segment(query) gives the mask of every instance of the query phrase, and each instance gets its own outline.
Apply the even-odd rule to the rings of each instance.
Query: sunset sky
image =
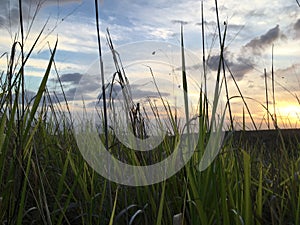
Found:
[[[224,32],[224,20],[228,25],[226,40],[225,59],[237,82],[244,96],[255,100],[247,100],[258,127],[266,128],[266,112],[260,104],[266,105],[264,71],[266,69],[268,77],[269,108],[273,110],[271,86],[271,65],[272,45],[274,45],[274,64],[276,104],[278,122],[281,127],[300,127],[300,105],[296,97],[300,97],[300,8],[296,0],[248,1],[222,0],[218,1],[221,31]],[[184,24],[184,43],[188,53],[187,60],[192,79],[191,83],[201,86],[202,52],[201,13],[201,1],[195,0],[155,0],[151,1],[141,0],[99,0],[100,25],[105,64],[108,72],[109,66],[105,59],[111,57],[107,52],[108,48],[105,37],[107,28],[109,28],[114,44],[125,64],[130,65],[134,64],[131,60],[137,61],[139,57],[150,65],[151,57],[155,57],[156,65],[172,64],[175,72],[180,79],[180,73],[177,69],[181,67],[179,54],[180,40],[180,24]],[[64,85],[67,96],[71,98],[82,75],[93,68],[93,63],[98,57],[94,1],[90,0],[49,0],[45,1],[33,0],[23,0],[24,29],[27,36],[25,49],[29,49],[43,26],[47,22],[45,31],[26,67],[27,92],[34,92],[37,88],[45,70],[50,56],[49,49],[53,47],[58,38],[58,48],[55,60],[58,72]],[[208,80],[215,80],[218,62],[219,42],[216,20],[215,1],[209,0],[204,0],[205,38],[205,45],[208,69]],[[19,30],[18,0],[0,0],[0,55],[10,51],[15,35]],[[231,103],[237,128],[242,121],[243,104],[241,100],[234,97]],[[229,95],[234,96],[239,95],[229,73],[227,72]],[[139,72],[136,67],[129,66],[128,80],[134,80]],[[167,71],[172,67],[163,69],[157,69],[157,79],[164,79],[163,71]],[[5,70],[7,64],[6,57],[1,57],[0,62],[1,69]],[[95,89],[95,81],[90,81],[90,86],[81,92],[88,92]],[[137,85],[137,93],[151,94],[149,90],[141,90],[142,85]],[[57,88],[54,82],[56,78],[53,70],[51,89]],[[39,9],[35,19],[34,15],[37,5]],[[213,91],[212,81],[208,88]],[[180,80],[176,80],[176,84],[180,87]],[[111,74],[106,77],[107,81],[111,79]],[[253,128],[249,123],[249,130]]]

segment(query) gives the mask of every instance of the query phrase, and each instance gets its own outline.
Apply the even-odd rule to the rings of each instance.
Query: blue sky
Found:
[[[266,67],[269,76],[271,69],[271,54],[272,44],[274,44],[274,58],[278,112],[284,117],[288,116],[293,126],[298,119],[299,104],[293,95],[300,95],[299,89],[300,85],[300,8],[295,0],[259,1],[261,0],[247,1],[222,0],[218,1],[221,25],[225,20],[228,25],[225,56],[228,64],[232,71],[244,95],[255,99],[265,104],[263,71]],[[172,1],[160,0],[147,1],[143,0],[104,0],[99,2],[102,44],[104,52],[108,50],[105,38],[105,29],[109,28],[114,43],[117,48],[124,49],[128,46],[129,51],[134,51],[134,42],[153,41],[180,46],[180,23],[184,23],[184,31],[185,47],[197,57],[202,58],[201,19],[201,1],[193,0],[176,0]],[[28,77],[28,88],[33,90],[37,85],[43,74],[49,58],[49,52],[48,43],[53,48],[56,38],[58,38],[58,51],[56,57],[56,64],[59,75],[66,78],[72,79],[70,74],[82,74],[89,70],[93,61],[98,58],[95,22],[94,0],[46,0],[41,4],[26,42],[28,48],[33,42],[41,28],[48,21],[44,34],[30,60],[26,69]],[[0,54],[10,50],[14,35],[18,30],[18,0],[2,0],[0,4]],[[214,77],[219,48],[216,25],[215,2],[211,0],[204,0],[204,6],[206,49],[206,55],[208,59],[209,76]],[[40,0],[23,0],[24,25],[27,30]],[[237,122],[241,119],[241,101],[232,100]],[[264,115],[260,106],[250,102],[253,113],[261,119]],[[238,94],[231,79],[229,78],[229,89],[231,97]],[[177,57],[176,53],[166,52],[167,57],[163,60],[172,60]],[[159,52],[153,47],[146,45],[144,53]],[[65,82],[66,90],[72,89],[71,82]],[[5,68],[5,61],[2,57],[0,67]],[[200,62],[191,61],[190,67]],[[123,54],[125,58],[130,56],[129,52]],[[142,55],[143,60],[148,56]],[[222,33],[225,27],[222,25]],[[286,119],[285,124],[290,123]],[[201,83],[201,79],[197,82]]]

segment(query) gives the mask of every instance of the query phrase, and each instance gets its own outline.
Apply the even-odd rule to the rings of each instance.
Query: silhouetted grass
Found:
[[[50,51],[51,55],[41,83],[34,98],[30,102],[25,101],[24,77],[25,73],[24,68],[43,31],[43,29],[26,55],[24,51],[24,42],[15,40],[10,53],[6,71],[1,74],[0,103],[0,224],[110,224],[128,224],[171,225],[175,215],[180,215],[179,224],[295,224],[300,225],[300,143],[298,139],[290,139],[284,136],[280,129],[276,129],[276,149],[260,142],[248,141],[245,129],[239,136],[231,130],[226,137],[220,153],[208,168],[200,172],[198,168],[216,121],[216,107],[222,88],[222,78],[227,70],[233,76],[225,62],[223,54],[226,35],[226,24],[224,33],[219,32],[220,44],[219,68],[216,75],[217,79],[215,86],[214,102],[209,116],[209,106],[205,91],[199,94],[199,141],[192,159],[176,175],[161,183],[140,187],[123,186],[109,181],[97,174],[82,157],[76,143],[71,116],[58,104],[53,103],[47,91],[47,80],[55,62],[55,53],[57,49],[57,42]],[[161,98],[167,118],[170,122],[173,136],[166,137],[151,156],[135,153],[118,141],[110,130],[105,129],[102,137],[110,151],[128,163],[138,165],[161,161],[167,155],[171,154],[180,135],[176,112],[172,111],[168,103]],[[117,84],[130,89],[130,84],[118,57],[114,53],[112,39],[108,36],[108,42],[112,52],[116,68]],[[123,93],[127,100],[125,110],[134,125],[132,106],[137,107],[130,95],[130,90],[124,89]],[[181,34],[183,87],[188,95],[188,84],[185,79],[184,42],[183,30]],[[16,61],[17,47],[21,48],[21,61]],[[188,100],[186,95],[185,100],[185,111],[188,116]],[[247,107],[246,99],[240,90],[240,96]],[[160,110],[153,104],[151,109],[156,113]],[[105,76],[100,67],[101,80]],[[228,107],[231,98],[227,92]],[[160,123],[162,119],[158,114],[156,118]],[[101,61],[101,46],[99,42],[99,52]],[[137,132],[136,136],[141,137],[142,133]],[[155,82],[153,71],[149,69]],[[247,113],[251,116],[251,111],[247,108]],[[104,81],[102,85],[105,94]],[[23,22],[20,15],[21,27]],[[205,45],[202,50],[205,54]],[[205,57],[202,63],[206,64]]]

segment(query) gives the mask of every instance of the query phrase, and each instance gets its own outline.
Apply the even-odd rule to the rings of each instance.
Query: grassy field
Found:
[[[24,85],[26,63],[35,47],[35,42],[30,51],[25,54],[23,50],[23,33],[20,42],[16,40],[8,57],[7,70],[1,72],[0,101],[0,224],[56,224],[121,225],[146,224],[152,225],[207,224],[239,224],[243,225],[258,224],[291,224],[300,225],[300,140],[283,137],[280,128],[274,131],[278,144],[276,150],[259,143],[247,142],[242,138],[238,138],[234,135],[227,135],[220,152],[210,166],[206,170],[199,172],[198,166],[208,140],[212,125],[210,120],[214,115],[214,110],[209,110],[206,99],[201,97],[199,105],[199,140],[194,154],[189,162],[175,175],[165,181],[153,185],[137,187],[124,186],[110,181],[97,174],[82,157],[76,143],[72,118],[69,112],[63,109],[66,102],[56,104],[52,103],[47,87],[47,81],[54,62],[57,44],[52,48],[49,63],[35,97],[27,100]],[[117,141],[110,130],[104,129],[103,140],[114,155],[122,153],[121,158],[126,162],[138,165],[149,162],[149,155],[135,153]],[[153,151],[151,162],[160,160],[173,151],[175,141],[180,136],[174,114],[170,111],[168,115],[172,125],[174,136],[166,139]],[[223,75],[224,64],[223,55],[226,30],[224,34],[219,33],[220,39],[220,59],[216,85],[216,93],[221,86],[219,82]],[[182,60],[183,87],[187,90],[184,60]],[[136,136],[143,135],[140,128],[133,126]],[[120,74],[119,80],[125,74],[116,67],[116,71]],[[21,48],[20,55],[15,56],[16,48]],[[132,115],[132,110],[127,110],[128,116]],[[101,48],[99,44],[99,52],[101,57]],[[181,57],[184,59],[184,49]],[[217,93],[215,99],[219,97]]]

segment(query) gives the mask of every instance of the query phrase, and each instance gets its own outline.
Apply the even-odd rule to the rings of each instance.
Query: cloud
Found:
[[[296,23],[295,23],[293,27],[296,33],[296,38],[300,38],[300,19],[298,19]]]
[[[132,94],[133,99],[137,99],[149,97],[155,97],[159,98],[160,97],[157,91],[147,90],[143,89],[144,85],[138,85],[134,84],[130,86],[132,87],[131,88]],[[160,91],[160,95],[164,97],[166,97],[170,96],[170,93],[164,92],[165,91]]]
[[[14,0],[16,1],[2,0],[4,1],[0,1],[0,28],[5,27],[9,27],[10,25],[14,25],[18,23],[19,23],[19,12],[18,7],[19,9],[18,2],[18,1]],[[23,6],[23,18],[28,18],[29,8],[26,3]]]
[[[210,21],[204,20],[204,25],[209,26],[216,26],[216,22],[214,21]],[[194,25],[201,26],[202,26],[202,22],[198,22]]]
[[[187,21],[181,20],[172,20],[171,22],[174,24],[179,24],[186,25],[189,23]]]
[[[68,102],[72,102],[70,101],[74,100],[74,97],[77,89],[75,88],[71,88],[69,89],[64,91],[64,93],[63,93],[60,91],[49,91],[49,95],[52,102],[53,103],[58,103],[65,102],[65,97],[67,101]]]
[[[286,38],[285,37],[285,36],[281,31],[278,24],[275,27],[269,30],[264,34],[259,37],[253,39],[245,45],[245,48],[251,49],[253,53],[259,55],[261,52],[263,50],[277,40]]]
[[[187,65],[185,68],[185,69],[187,72],[192,71],[198,71],[202,69],[202,63],[195,63],[197,64]],[[182,71],[182,66],[175,68],[175,71]]]
[[[299,18],[295,24],[294,23],[294,28],[296,31],[300,31],[300,20]]]
[[[83,1],[81,0],[49,0],[45,1],[37,0],[26,0],[23,2],[27,2],[32,4],[32,2],[37,2],[35,3],[41,2],[45,5],[49,5],[58,4],[60,5],[70,3],[80,3]]]
[[[72,73],[60,75],[61,82],[64,89],[64,95],[60,89],[50,90],[51,94],[50,95],[53,102],[56,103],[65,101],[64,96],[65,95],[67,101],[86,101],[87,105],[92,104],[93,105],[98,99],[102,99],[102,92],[101,85],[98,81],[98,76],[88,75],[90,74]],[[130,87],[131,96],[134,101],[150,98],[159,98],[159,95],[156,90],[148,86],[151,83],[143,84],[131,84]],[[117,82],[112,86],[111,84],[107,84],[106,89],[106,98],[109,99],[110,98],[114,100],[122,99],[122,91],[121,87]],[[160,92],[161,96],[166,97],[170,96],[170,93],[161,90]],[[51,79],[50,82],[58,83],[59,82],[55,79]]]
[[[276,72],[275,73],[281,77],[290,80],[296,77],[297,78],[300,72],[300,63],[295,63],[297,64],[292,64],[291,66],[281,69],[276,70]],[[298,85],[299,80],[298,82],[297,80],[296,84]]]
[[[150,90],[145,88],[143,84],[131,84],[130,87],[131,96],[134,101],[136,100],[145,99],[148,97],[151,98],[160,98],[159,93],[155,90],[156,91]],[[106,95],[107,99],[109,96],[114,100],[118,99],[122,99],[122,95],[121,93],[122,89],[120,85],[112,85],[114,86],[108,85],[108,87],[106,89]],[[160,95],[163,97],[167,97],[171,94],[163,91],[160,91]],[[98,96],[98,98],[102,98],[102,94],[101,92]]]
[[[225,59],[226,63],[236,80],[241,80],[245,75],[253,70],[254,64],[249,58],[245,58],[242,56],[236,56],[233,54],[227,51],[225,54]],[[207,64],[210,69],[216,71],[218,70],[219,63],[220,57],[219,55],[214,55],[209,57]]]
[[[218,69],[220,57],[219,55],[213,55],[209,57],[207,61],[207,64],[209,68],[215,71],[219,70]]]
[[[288,38],[283,34],[278,24],[276,26],[270,29],[262,35],[255,38],[250,41],[245,45],[241,47],[239,51],[231,52],[227,49],[224,53],[224,56],[226,63],[233,74],[236,80],[242,80],[246,74],[250,74],[261,62],[260,61],[262,52],[274,42],[280,40]],[[211,55],[208,59],[207,64],[210,69],[214,71],[217,71],[219,64],[219,55]],[[299,30],[300,32],[300,20],[298,20],[293,26],[296,31]]]
[[[18,24],[19,24],[19,1],[17,0],[1,0],[0,3],[0,28],[5,28],[3,27],[9,28]],[[80,4],[81,0],[46,0],[48,1],[40,0],[22,0],[22,16],[24,21],[27,21],[33,18],[34,13],[44,7],[55,4],[59,4],[59,5],[68,3],[72,3],[76,2]]]
[[[82,100],[84,99],[86,101],[95,99],[97,95],[101,88],[100,82],[98,81],[99,79],[97,76],[93,75],[77,73],[67,73],[69,74],[64,74],[60,76],[60,79],[64,90],[63,91],[68,101],[77,100]],[[57,87],[58,80],[54,78],[48,81],[50,81],[49,87],[53,87],[54,88],[49,88],[52,92],[56,94],[59,101],[60,101],[64,100],[63,95],[61,89]]]
[[[62,76],[60,78],[61,82],[67,82],[73,84],[78,84],[80,81],[83,75],[79,73],[69,73],[67,74],[60,75]]]
[[[117,17],[115,24],[121,24],[126,27],[130,27],[130,31],[128,33],[133,37],[137,39],[149,39],[149,36],[152,40],[159,39],[170,40],[174,39],[174,35],[179,34],[180,28],[179,23],[186,25],[185,30],[185,34],[191,31],[195,32],[195,25],[198,21],[200,11],[199,2],[191,0],[168,1],[164,0],[148,1],[118,1],[118,4],[115,4],[113,9],[109,10],[104,10],[104,14],[109,14],[118,12],[122,14],[126,13],[126,23],[120,20],[120,16]]]
[[[228,30],[230,30],[239,31],[245,28],[245,25],[237,24],[228,24]]]
[[[28,103],[32,102],[34,99],[36,95],[36,92],[31,91],[27,89],[25,89],[24,95],[25,99],[25,102]],[[20,96],[18,96],[18,101],[21,105],[22,101],[22,97]],[[15,101],[16,96],[17,95],[13,93],[12,96],[12,101]]]
[[[253,64],[247,57],[247,59],[242,57],[238,57],[236,62],[229,62],[229,64],[228,65],[236,80],[242,80],[245,75],[253,70],[254,65]]]
[[[229,9],[223,5],[222,5],[218,7],[219,12],[220,11],[225,11]],[[211,6],[210,11],[215,12],[216,10],[215,6],[213,7],[212,8]]]
[[[149,28],[149,33],[154,37],[158,38],[167,39],[175,34],[171,31],[167,29],[161,28],[151,28],[150,30]]]

